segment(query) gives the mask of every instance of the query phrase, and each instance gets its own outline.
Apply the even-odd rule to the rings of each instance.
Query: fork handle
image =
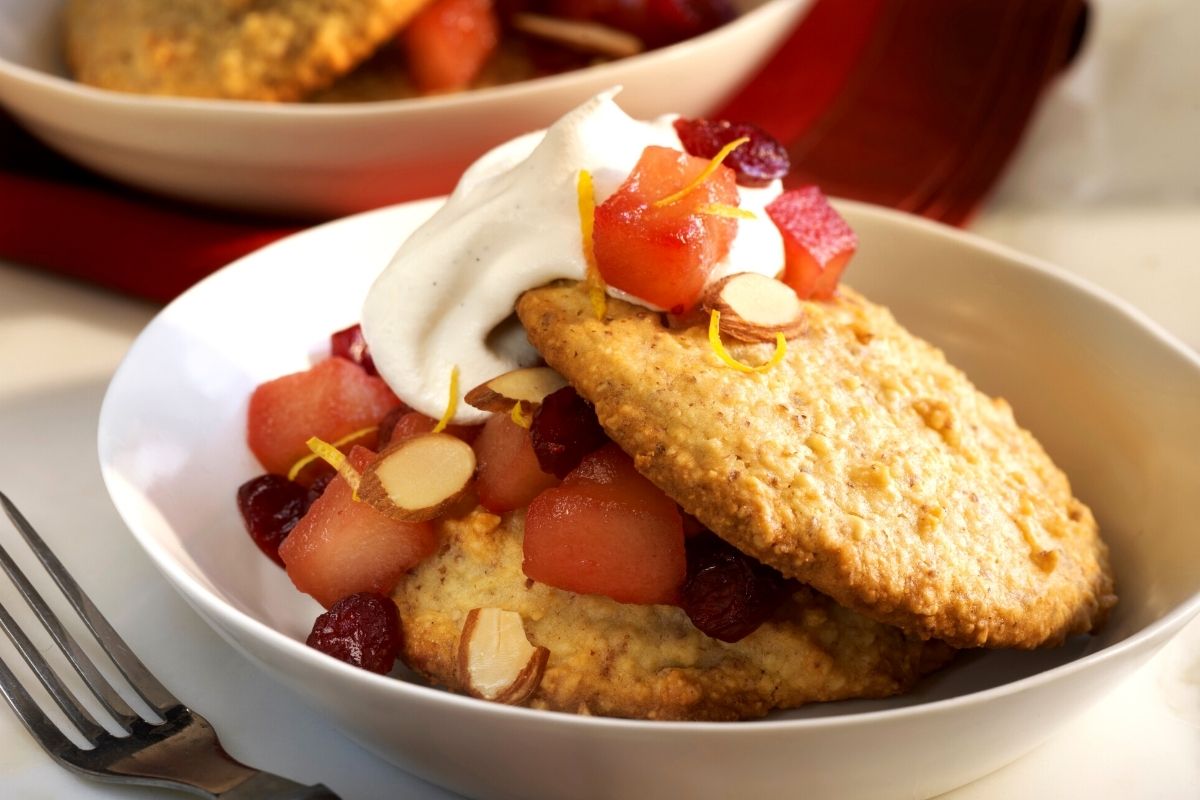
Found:
[[[310,786],[297,783],[270,773],[258,772],[241,784],[217,796],[222,800],[342,800],[337,794],[322,784],[318,784]]]

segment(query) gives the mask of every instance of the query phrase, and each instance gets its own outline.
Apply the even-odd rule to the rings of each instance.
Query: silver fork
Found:
[[[114,736],[98,723],[53,671],[5,608],[0,604],[0,625],[52,698],[90,747],[79,747],[50,720],[4,662],[0,659],[0,691],[28,730],[53,759],[69,769],[101,781],[169,787],[205,797],[229,800],[338,800],[338,796],[323,785],[307,786],[246,766],[225,753],[211,725],[167,691],[122,640],[7,496],[0,494],[4,511],[120,672],[161,721],[148,720],[128,705],[106,680],[1,546],[0,565],[104,709],[128,735]]]

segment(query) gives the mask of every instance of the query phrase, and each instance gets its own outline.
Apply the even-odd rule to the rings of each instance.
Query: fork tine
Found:
[[[64,627],[4,548],[0,545],[0,566],[8,575],[16,587],[75,669],[97,698],[125,731],[141,717],[112,688],[74,638]]]
[[[112,627],[8,497],[0,491],[0,502],[9,518],[105,651],[141,698],[164,718],[170,710],[182,704],[149,671]]]
[[[0,625],[26,662],[33,671],[52,698],[90,743],[106,732],[68,690],[4,607],[0,605]],[[19,714],[23,713],[14,706]]]
[[[151,674],[110,625],[6,495],[0,492],[0,505],[104,649],[142,698],[162,716],[163,722],[150,722],[139,719],[127,736],[114,737],[93,721],[86,710],[69,702],[75,700],[1,605],[0,623],[48,691],[86,735],[93,748],[78,748],[46,715],[4,663],[0,659],[0,691],[31,734],[57,762],[74,771],[103,780],[186,790],[208,797],[277,797],[337,800],[337,796],[322,785],[305,786],[243,764],[226,753],[208,721],[179,702]],[[0,547],[0,562],[11,561]]]
[[[78,749],[73,744],[44,713],[4,662],[0,659],[0,691],[21,721],[39,743],[54,757],[59,758],[64,754]]]

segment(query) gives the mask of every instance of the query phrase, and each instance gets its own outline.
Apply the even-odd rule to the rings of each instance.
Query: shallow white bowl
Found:
[[[1193,503],[1198,474],[1194,448],[1200,437],[1200,361],[1132,309],[1054,269],[960,232],[905,215],[851,203],[841,206],[862,242],[848,279],[870,296],[887,303],[911,329],[938,344],[987,391],[1004,395],[1071,476],[1077,493],[1093,507],[1111,546],[1121,600],[1104,632],[1047,652],[971,652],[903,698],[818,705],[755,722],[731,724],[657,723],[582,717],[494,705],[349,668],[302,645],[319,608],[258,552],[243,531],[233,502],[237,485],[258,471],[243,442],[247,398],[257,382],[305,367],[333,331],[357,321],[363,292],[402,239],[436,207],[436,201],[389,208],[322,226],[258,251],[201,283],[165,309],[138,339],[112,382],[101,413],[99,450],[103,474],[117,509],[163,573],[227,640],[369,749],[426,779],[471,796],[495,798],[778,798],[910,798],[931,796],[986,774],[1028,752],[1150,656],[1200,610],[1200,543]]]
[[[63,3],[50,0],[0,0],[0,102],[35,135],[66,155],[107,176],[165,195],[230,208],[324,218],[448,192],[467,165],[489,148],[522,133],[546,127],[576,104],[613,85],[622,85],[621,106],[637,119],[673,111],[694,117],[712,111],[751,76],[782,41],[811,0],[733,0],[746,13],[726,26],[682,43],[609,64],[512,85],[442,97],[370,103],[331,105],[277,104],[138,96],[90,88],[69,80],[61,53],[60,13]]]

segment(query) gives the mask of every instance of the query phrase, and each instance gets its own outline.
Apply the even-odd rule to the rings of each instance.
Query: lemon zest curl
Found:
[[[599,271],[594,248],[594,231],[595,201],[592,177],[588,170],[580,170],[577,183],[577,191],[583,253],[586,265],[586,283],[592,308],[596,319],[602,320],[606,312],[606,285]]]
[[[758,218],[753,211],[735,206],[724,204],[715,204],[704,204],[697,207],[697,212],[703,215],[715,216],[729,218],[754,220]]]
[[[517,401],[513,406],[510,412],[510,417],[513,422],[522,428],[529,429],[531,426],[531,418],[524,413],[523,405],[522,401]]]
[[[370,426],[355,431],[340,438],[331,444],[324,442],[317,437],[312,437],[308,442],[315,440],[326,446],[330,446],[340,451],[343,446],[378,431],[378,426]],[[314,452],[297,460],[290,468],[286,477],[293,482],[304,468],[322,456]]]
[[[719,359],[732,368],[742,372],[753,373],[760,373],[765,372],[777,365],[785,356],[787,348],[787,342],[782,332],[776,332],[775,349],[770,359],[766,362],[757,366],[752,366],[739,361],[729,354],[721,340],[719,328],[720,312],[714,309],[711,313],[708,331],[708,340],[713,350]]]
[[[661,207],[673,204],[681,199],[706,181],[718,168],[727,156],[743,144],[750,141],[749,137],[742,137],[728,143],[711,159],[709,163],[699,175],[683,188],[672,194],[653,202],[653,207]]]
[[[358,501],[358,491],[361,478],[360,474],[350,463],[344,454],[334,445],[324,441],[318,437],[314,436],[308,439],[306,443],[315,456],[320,458],[330,464],[351,487],[354,501]]]
[[[440,419],[432,430],[432,433],[440,433],[446,428],[456,412],[458,401],[459,367],[456,365],[451,369],[447,406]]]

